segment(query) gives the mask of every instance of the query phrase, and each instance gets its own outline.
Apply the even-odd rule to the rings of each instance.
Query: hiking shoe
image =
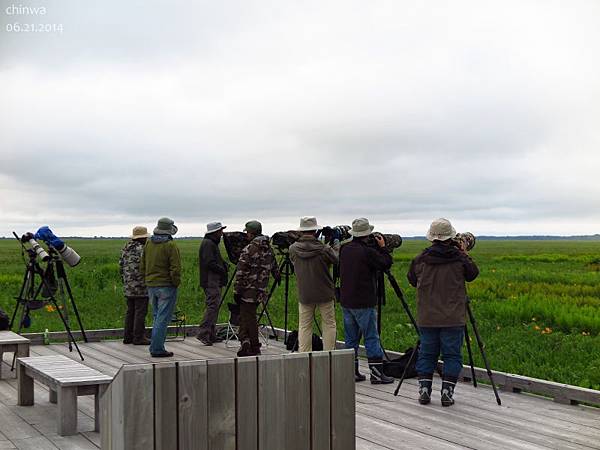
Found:
[[[174,355],[173,352],[167,351],[163,352],[157,353],[151,353],[151,356],[154,357],[171,357]]]
[[[253,353],[250,341],[244,340],[241,344],[241,346],[237,354],[238,357],[251,356],[255,356],[255,354]]]
[[[455,402],[453,398],[454,391],[456,383],[450,381],[444,380],[442,384],[441,395],[441,402],[442,406],[447,407],[453,405]]]
[[[362,374],[359,370],[359,361],[357,357],[355,360],[355,382],[361,382],[366,380],[366,376]]]
[[[421,405],[429,404],[431,400],[432,386],[432,378],[419,378],[418,383],[419,381],[419,396],[418,400]]]
[[[370,378],[371,384],[389,384],[394,382],[394,378],[386,376],[383,372],[383,360],[371,360],[370,358],[369,362],[370,374]]]
[[[196,335],[196,339],[200,341],[203,345],[207,346],[211,346],[213,345],[211,341],[210,340],[205,338],[202,336],[198,335],[197,337]]]

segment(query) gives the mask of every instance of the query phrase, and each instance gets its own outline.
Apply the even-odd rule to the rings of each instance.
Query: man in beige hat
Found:
[[[441,395],[441,406],[451,406],[454,402],[454,389],[462,368],[462,345],[465,322],[467,297],[465,282],[473,281],[478,275],[479,271],[476,265],[466,252],[464,246],[453,239],[458,235],[448,219],[440,218],[432,222],[427,234],[427,239],[433,243],[412,261],[407,277],[411,285],[417,288],[417,320],[420,336],[420,345],[416,366],[419,384],[419,404],[430,404],[434,369],[435,370],[440,352],[444,362]]]
[[[295,271],[298,291],[299,317],[299,352],[312,352],[313,321],[317,307],[321,315],[321,324],[325,351],[335,350],[336,325],[334,301],[335,297],[334,285],[330,269],[333,264],[337,264],[340,244],[338,239],[333,241],[331,246],[322,242],[317,239],[317,233],[321,229],[315,217],[302,217],[300,221],[300,226],[297,230],[303,235],[289,247],[289,255]]]
[[[358,351],[361,335],[363,336],[370,369],[370,380],[372,384],[386,384],[393,383],[394,379],[385,375],[383,371],[383,353],[377,328],[377,312],[376,279],[377,271],[384,271],[389,269],[393,262],[392,257],[386,249],[384,239],[378,234],[373,235],[377,246],[368,245],[366,240],[373,232],[373,227],[366,218],[357,218],[352,223],[352,228],[349,232],[352,236],[352,241],[343,245],[340,251],[340,279],[341,283],[340,298],[344,318],[345,344],[346,348],[353,348],[356,354],[355,365],[355,381],[364,381],[366,377],[359,372]]]
[[[125,245],[121,252],[121,256],[119,262],[120,273],[123,281],[124,291],[127,303],[127,311],[125,316],[123,344],[145,345],[149,345],[150,341],[145,336],[145,320],[147,312],[149,298],[143,274],[139,270],[143,252],[144,246],[149,235],[146,227],[140,226],[135,226],[129,240]]]

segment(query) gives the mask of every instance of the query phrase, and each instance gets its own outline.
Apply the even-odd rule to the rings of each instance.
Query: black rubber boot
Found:
[[[441,396],[441,402],[442,406],[446,407],[450,406],[454,404],[454,398],[453,400],[454,391],[456,383],[456,379],[444,379],[442,383]]]
[[[386,376],[383,372],[383,362],[380,358],[379,360],[369,359],[370,377],[371,384],[389,384],[394,382],[394,378]]]
[[[361,382],[366,380],[366,376],[360,373],[359,368],[359,360],[357,357],[355,360],[355,382]]]
[[[432,386],[432,375],[418,375],[419,389],[419,396],[418,400],[421,405],[429,404],[431,400]]]

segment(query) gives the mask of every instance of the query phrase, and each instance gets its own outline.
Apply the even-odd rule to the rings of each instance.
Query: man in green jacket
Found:
[[[172,352],[166,351],[164,344],[167,332],[167,328],[172,318],[177,296],[177,289],[180,283],[181,275],[181,260],[179,251],[172,237],[177,231],[174,221],[166,217],[160,218],[151,238],[146,242],[140,265],[141,271],[144,275],[149,297],[153,307],[153,325],[150,349],[151,357],[168,357],[173,356]]]

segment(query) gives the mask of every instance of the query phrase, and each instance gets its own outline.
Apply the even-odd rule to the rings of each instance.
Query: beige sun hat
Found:
[[[206,234],[208,234],[213,233],[226,228],[226,226],[223,226],[221,222],[212,222],[207,224],[207,229]]]
[[[428,231],[426,237],[429,241],[439,240],[440,241],[444,241],[456,237],[457,233],[453,226],[451,225],[450,221],[444,218],[439,218],[432,222]]]
[[[368,218],[358,218],[352,221],[352,229],[348,232],[351,236],[356,237],[362,237],[370,235],[373,232],[374,226],[369,224]]]
[[[143,226],[135,226],[132,231],[132,235],[129,237],[132,239],[140,239],[147,238],[151,235],[148,232],[147,228]]]
[[[308,231],[318,231],[318,230],[322,229],[322,227],[318,225],[316,217],[302,217],[300,220],[300,227],[296,230],[301,232]]]

